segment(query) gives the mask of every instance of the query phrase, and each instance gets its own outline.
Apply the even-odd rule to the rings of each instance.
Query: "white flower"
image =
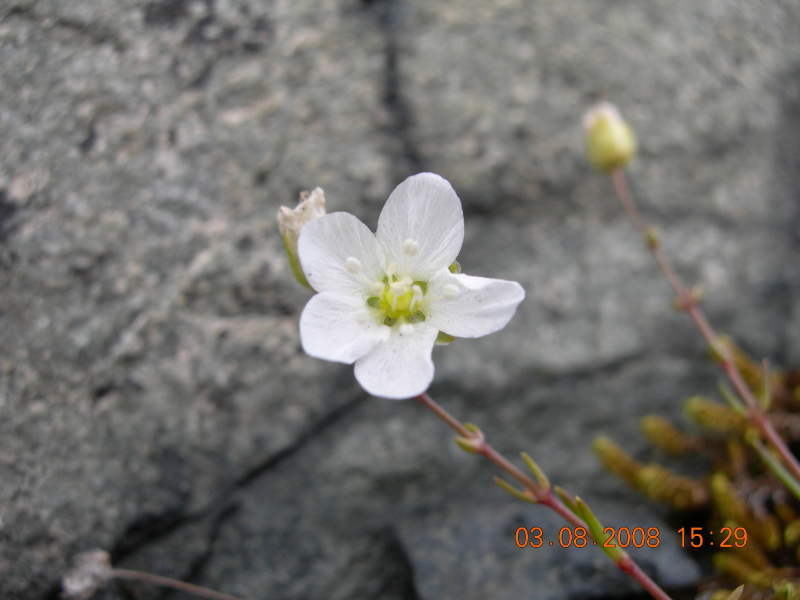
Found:
[[[438,175],[424,173],[408,178],[393,191],[382,211],[375,234],[352,214],[333,213],[306,223],[301,231],[298,248],[302,266],[309,283],[318,293],[307,303],[300,320],[300,331],[303,348],[308,354],[322,359],[355,365],[355,377],[366,391],[376,396],[394,399],[404,399],[419,395],[427,389],[433,378],[432,348],[440,332],[457,337],[479,337],[499,330],[508,323],[526,293],[517,282],[455,274],[449,268],[455,261],[463,241],[464,227],[461,203],[449,183]]]

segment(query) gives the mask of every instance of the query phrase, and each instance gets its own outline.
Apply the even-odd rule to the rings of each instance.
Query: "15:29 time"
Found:
[[[734,529],[729,527],[721,527],[716,535],[722,537],[722,540],[716,544],[712,541],[715,535],[714,531],[707,531],[708,535],[712,538],[706,541],[704,528],[700,527],[693,527],[689,528],[681,527],[677,532],[681,538],[681,546],[685,548],[687,544],[694,548],[699,548],[706,545],[727,548],[735,547],[740,548],[745,546],[747,542],[747,530],[743,527],[738,527]]]

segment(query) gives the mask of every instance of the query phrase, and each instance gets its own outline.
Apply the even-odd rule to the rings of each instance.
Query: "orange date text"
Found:
[[[530,547],[535,548],[546,546],[560,546],[564,548],[572,547],[581,548],[588,546],[599,546],[605,548],[624,548],[631,547],[640,548],[644,547],[657,548],[660,543],[660,530],[656,527],[645,528],[639,527],[630,528],[626,527],[606,527],[603,531],[603,538],[599,540],[593,539],[585,527],[563,527],[549,540],[542,528],[538,527],[529,528],[519,527],[515,533],[515,543],[520,548]]]
[[[718,531],[708,530],[701,527],[681,528],[676,532],[680,535],[681,543],[681,547],[687,547],[698,548],[706,546],[715,546],[721,548],[730,548],[734,547],[741,548],[745,546],[748,538],[746,529],[742,527],[731,528],[732,527],[721,527]]]

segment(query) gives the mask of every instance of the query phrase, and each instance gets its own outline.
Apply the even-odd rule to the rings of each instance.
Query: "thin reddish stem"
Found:
[[[647,245],[676,295],[679,306],[688,313],[710,348],[718,350],[722,368],[739,396],[748,408],[750,420],[759,429],[766,440],[777,452],[785,465],[797,480],[800,481],[800,465],[797,460],[764,413],[727,350],[719,347],[719,338],[700,307],[694,294],[685,287],[671,263],[663,252],[659,243],[640,215],[629,189],[622,169],[616,169],[610,174],[617,195],[626,212],[635,226],[648,241]]]
[[[524,486],[531,501],[549,508],[575,526],[584,528],[588,536],[601,544],[601,540],[595,540],[587,524],[570,510],[554,495],[549,487],[543,488],[490,445],[481,435],[471,431],[436,402],[428,394],[424,393],[416,397],[422,404],[458,433],[460,437],[474,442],[474,452],[483,456],[494,463]],[[649,593],[657,600],[672,600],[626,553],[620,560],[614,561],[619,569],[634,579]]]
[[[241,600],[240,598],[192,584],[169,578],[149,573],[132,570],[122,569],[113,569],[112,574],[114,578],[141,581],[167,587],[187,593],[213,600]]]

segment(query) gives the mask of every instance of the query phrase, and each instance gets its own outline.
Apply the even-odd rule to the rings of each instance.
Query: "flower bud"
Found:
[[[298,240],[301,229],[308,221],[322,217],[326,214],[324,191],[319,187],[310,192],[301,192],[300,201],[295,209],[291,209],[285,206],[281,206],[278,213],[278,222],[284,245],[294,275],[298,282],[311,289],[302,269],[298,253]]]
[[[472,453],[478,453],[485,445],[485,437],[482,431],[477,426],[465,422],[464,427],[471,435],[468,437],[456,436],[455,440],[458,446],[467,452]]]
[[[67,600],[86,600],[94,596],[96,592],[105,586],[114,577],[109,554],[102,550],[92,550],[78,555],[74,560],[73,568],[62,578],[62,593],[61,597]]]
[[[668,420],[662,417],[654,415],[648,415],[641,420],[640,424],[643,434],[652,445],[661,449],[674,456],[685,454],[698,449],[699,440],[695,437],[687,434],[677,428]]]
[[[625,167],[635,154],[636,150],[636,142],[634,134],[630,127],[622,118],[616,106],[607,102],[600,102],[590,109],[584,116],[585,141],[587,156],[592,166],[600,171],[609,172],[619,168]]]
[[[696,396],[687,400],[684,406],[684,411],[691,420],[705,428],[723,434],[743,434],[749,426],[748,420],[727,406],[701,396]]]

